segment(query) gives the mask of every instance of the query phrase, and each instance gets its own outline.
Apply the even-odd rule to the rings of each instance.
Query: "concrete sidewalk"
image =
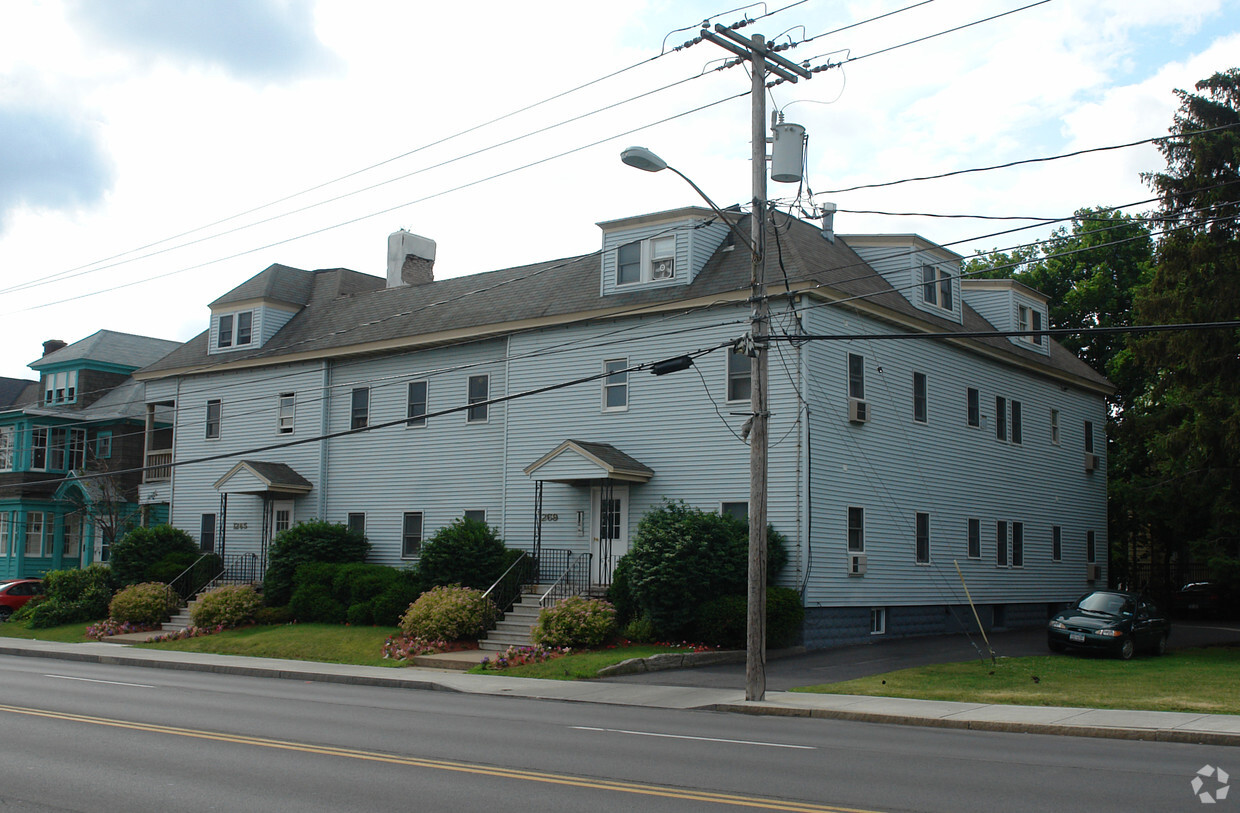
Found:
[[[981,730],[1240,746],[1240,715],[1229,715],[1000,705],[770,691],[763,702],[746,702],[743,689],[707,688],[597,681],[561,681],[467,674],[456,670],[425,667],[387,668],[131,648],[113,643],[63,643],[1,638],[0,654],[96,663],[209,672],[255,677],[306,680],[336,683],[672,709],[700,709],[763,715],[793,716]]]

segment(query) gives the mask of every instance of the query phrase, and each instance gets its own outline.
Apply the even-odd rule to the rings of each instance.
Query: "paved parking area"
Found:
[[[769,660],[767,666],[767,688],[772,691],[786,691],[795,687],[849,680],[904,668],[990,657],[985,643],[978,634],[971,638],[958,634],[889,640],[828,650],[821,650]],[[719,665],[612,677],[608,681],[723,689],[744,686],[745,668],[743,664]],[[1173,649],[1225,644],[1240,645],[1240,622],[1193,621],[1174,623],[1169,646]],[[1045,629],[1038,628],[989,633],[990,646],[999,657],[1016,657],[1047,654]]]

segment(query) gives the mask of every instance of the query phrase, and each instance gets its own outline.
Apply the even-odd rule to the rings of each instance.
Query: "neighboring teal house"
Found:
[[[159,522],[167,518],[142,513],[137,506],[137,487],[142,463],[145,426],[144,386],[131,377],[132,371],[158,360],[179,345],[175,342],[103,330],[72,344],[53,339],[45,342],[43,356],[28,366],[39,375],[39,380],[0,379],[0,578],[36,577],[50,570],[79,567],[107,559],[107,547],[123,530],[143,522]],[[100,478],[83,475],[116,472]]]

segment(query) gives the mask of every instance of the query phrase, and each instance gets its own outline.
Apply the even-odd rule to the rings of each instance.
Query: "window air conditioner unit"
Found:
[[[867,423],[870,419],[870,415],[868,402],[863,399],[849,398],[849,421],[853,423]]]
[[[848,559],[849,575],[854,576],[865,575],[867,568],[867,556],[863,553],[850,553]]]
[[[1085,453],[1084,462],[1084,468],[1086,472],[1097,470],[1099,463],[1099,457],[1097,454],[1089,453]]]
[[[1101,566],[1097,564],[1091,563],[1087,565],[1087,581],[1093,582],[1099,580],[1101,576]]]

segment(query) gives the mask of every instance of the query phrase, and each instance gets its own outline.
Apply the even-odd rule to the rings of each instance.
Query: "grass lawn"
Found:
[[[533,663],[501,670],[473,668],[470,673],[567,680],[594,679],[600,669],[633,658],[641,658],[664,653],[689,651],[683,647],[652,645],[634,645],[568,655],[540,663]]]
[[[793,691],[915,698],[983,703],[1240,714],[1240,646],[1171,651],[1163,657],[1140,657],[1128,662],[1089,656],[1058,655],[1000,659],[997,663],[973,661],[907,669],[850,681],[802,687]]]
[[[14,623],[10,622],[0,623],[0,637],[5,637],[71,643],[78,643],[90,640],[85,637],[85,630],[92,622],[84,622],[40,629],[28,629],[24,626],[25,622]]]
[[[387,637],[400,633],[396,627],[362,627],[322,624],[292,624],[273,626],[256,626],[177,641],[136,645],[145,648],[214,653],[219,654],[391,667],[402,666],[402,662],[382,659],[382,647]]]

